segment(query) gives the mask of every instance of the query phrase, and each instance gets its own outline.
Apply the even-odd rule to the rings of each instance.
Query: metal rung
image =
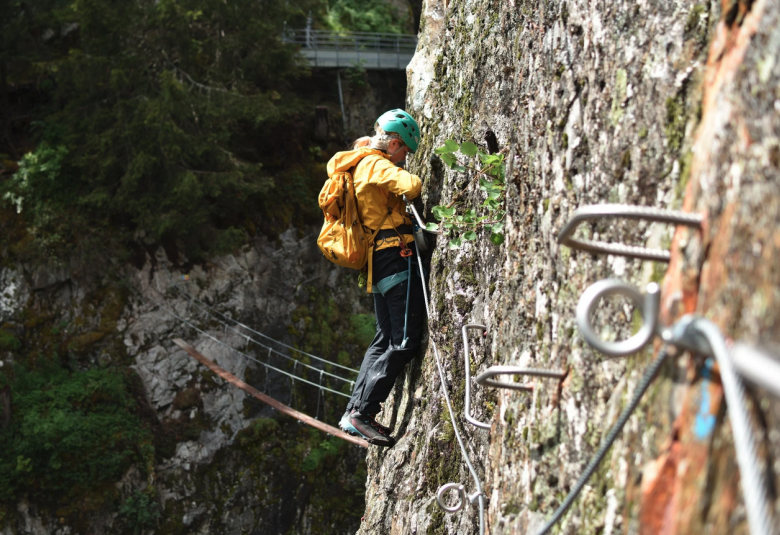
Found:
[[[617,243],[588,240],[575,240],[572,236],[580,224],[586,221],[596,220],[609,217],[682,225],[694,228],[700,228],[704,217],[699,214],[639,206],[616,204],[602,204],[586,206],[578,209],[564,226],[558,236],[558,243],[572,248],[597,253],[611,254],[621,256],[669,263],[671,255],[669,251]]]
[[[465,400],[464,415],[466,420],[477,427],[485,429],[489,429],[491,425],[477,420],[470,416],[471,395],[470,388],[470,370],[469,351],[468,336],[467,331],[470,329],[477,329],[484,332],[486,330],[486,326],[479,324],[467,324],[462,327],[464,347],[465,386]]]
[[[490,378],[500,375],[523,375],[556,378],[561,380],[567,376],[568,371],[561,371],[533,368],[528,368],[513,366],[492,366],[476,377],[475,381],[482,386],[486,386],[510,389],[515,390],[529,392],[533,390],[533,386],[526,384],[516,384],[493,380]]]

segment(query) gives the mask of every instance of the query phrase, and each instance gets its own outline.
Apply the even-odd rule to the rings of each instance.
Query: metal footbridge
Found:
[[[307,59],[312,67],[360,67],[364,69],[406,69],[414,54],[417,43],[417,35],[367,32],[338,33],[305,28],[307,29],[287,29],[283,35],[283,42],[298,45],[300,54]]]

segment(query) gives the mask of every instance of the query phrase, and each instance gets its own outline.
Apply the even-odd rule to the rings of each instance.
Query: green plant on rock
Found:
[[[149,487],[147,489],[134,492],[128,499],[123,502],[119,509],[119,514],[125,524],[134,534],[138,534],[155,526],[161,515],[156,497],[156,489]]]
[[[504,242],[503,227],[505,192],[505,163],[503,154],[487,154],[472,142],[465,142],[460,145],[448,138],[445,144],[434,151],[449,168],[462,172],[473,171],[479,179],[479,189],[486,194],[486,198],[478,210],[470,209],[458,214],[458,203],[454,201],[447,205],[434,206],[432,210],[434,216],[440,223],[428,223],[427,230],[437,231],[441,225],[450,239],[449,249],[459,249],[465,241],[475,241],[478,237],[478,231],[484,229],[490,232],[489,240],[498,246]],[[460,159],[454,154],[459,151],[466,159]]]
[[[47,500],[78,501],[84,493],[119,479],[132,463],[153,467],[154,451],[151,434],[138,415],[138,406],[132,395],[129,372],[116,369],[96,369],[80,372],[71,372],[55,360],[41,359],[34,367],[17,364],[0,372],[0,387],[9,386],[14,409],[10,425],[0,430],[0,442],[3,452],[0,456],[0,501],[15,501],[24,497]]]

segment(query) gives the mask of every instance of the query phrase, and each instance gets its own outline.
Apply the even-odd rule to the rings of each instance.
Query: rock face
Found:
[[[418,51],[409,67],[408,109],[419,118],[424,139],[409,168],[426,179],[422,197],[429,221],[435,204],[478,210],[485,197],[473,173],[448,170],[432,151],[447,139],[476,142],[486,150],[490,131],[507,157],[506,240],[499,248],[485,234],[453,251],[441,236],[431,259],[429,332],[442,357],[446,381],[441,385],[432,346],[408,371],[385,408],[384,423],[393,425],[400,441],[392,450],[371,450],[368,459],[367,511],[358,534],[479,533],[478,507],[470,505],[448,516],[437,507],[435,493],[446,482],[462,483],[469,495],[477,489],[456,442],[442,391],[445,387],[454,404],[457,425],[487,496],[486,533],[535,533],[565,498],[635,390],[659,345],[625,358],[608,359],[583,342],[574,319],[575,304],[586,287],[602,278],[617,277],[643,289],[651,281],[662,285],[662,320],[667,324],[690,312],[712,319],[727,337],[764,347],[780,343],[780,275],[774,266],[780,244],[780,148],[780,106],[778,50],[780,5],[770,1],[640,2],[425,0]],[[562,533],[749,533],[732,432],[717,368],[701,357],[682,352],[666,363],[605,459],[557,528]],[[594,239],[672,249],[669,265],[575,251],[557,244],[556,235],[577,208],[596,203],[619,203],[691,211],[705,216],[701,230],[610,219],[585,225],[580,234]],[[472,385],[472,416],[491,425],[489,431],[476,428],[463,419],[465,373],[461,327],[468,322],[487,325],[485,337],[472,330],[469,369],[473,375],[496,363],[566,371],[566,380],[535,379],[530,393]],[[769,489],[766,507],[778,514],[780,406],[765,390],[750,386],[748,407]],[[642,321],[630,303],[612,300],[599,307],[594,319],[605,337],[623,339],[634,333]]]
[[[347,534],[356,532],[363,507],[362,492],[365,480],[365,450],[296,423],[218,378],[172,343],[172,338],[183,338],[230,372],[286,404],[333,424],[340,418],[347,399],[327,392],[318,398],[314,389],[298,384],[292,391],[290,378],[274,372],[267,374],[261,362],[292,372],[294,365],[278,355],[269,355],[267,348],[284,349],[250,330],[224,328],[219,313],[268,336],[351,367],[357,367],[373,330],[369,296],[356,285],[356,276],[324,260],[314,241],[318,229],[289,229],[274,242],[262,237],[240,252],[183,270],[169,259],[161,248],[148,257],[142,270],[114,266],[123,275],[125,294],[106,333],[83,344],[77,367],[84,369],[107,364],[129,364],[140,380],[139,409],[154,432],[154,466],[132,466],[112,490],[101,489],[103,502],[85,512],[70,514],[78,505],[55,510],[42,503],[23,501],[0,517],[0,534],[104,533]],[[0,270],[0,278],[5,284],[0,321],[26,344],[54,324],[67,324],[88,332],[98,332],[114,299],[116,274],[103,280],[73,277],[68,286],[56,282],[36,288],[37,281],[55,277],[42,271],[34,273],[21,267]],[[152,486],[159,520],[132,524],[121,510],[129,497]],[[349,386],[317,375],[316,370],[301,376],[340,391]],[[43,318],[16,325],[17,318],[31,318],[35,310]],[[1,363],[11,364],[14,352],[0,353]],[[92,302],[97,304],[91,316],[85,312]],[[85,338],[75,331],[70,339]],[[266,344],[264,348],[244,336]]]

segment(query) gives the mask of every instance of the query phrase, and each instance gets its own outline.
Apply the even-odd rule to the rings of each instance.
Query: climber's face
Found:
[[[407,153],[409,153],[409,148],[400,140],[396,139],[392,139],[388,144],[388,152],[390,156],[389,159],[392,163],[396,164],[404,162],[406,158]]]

